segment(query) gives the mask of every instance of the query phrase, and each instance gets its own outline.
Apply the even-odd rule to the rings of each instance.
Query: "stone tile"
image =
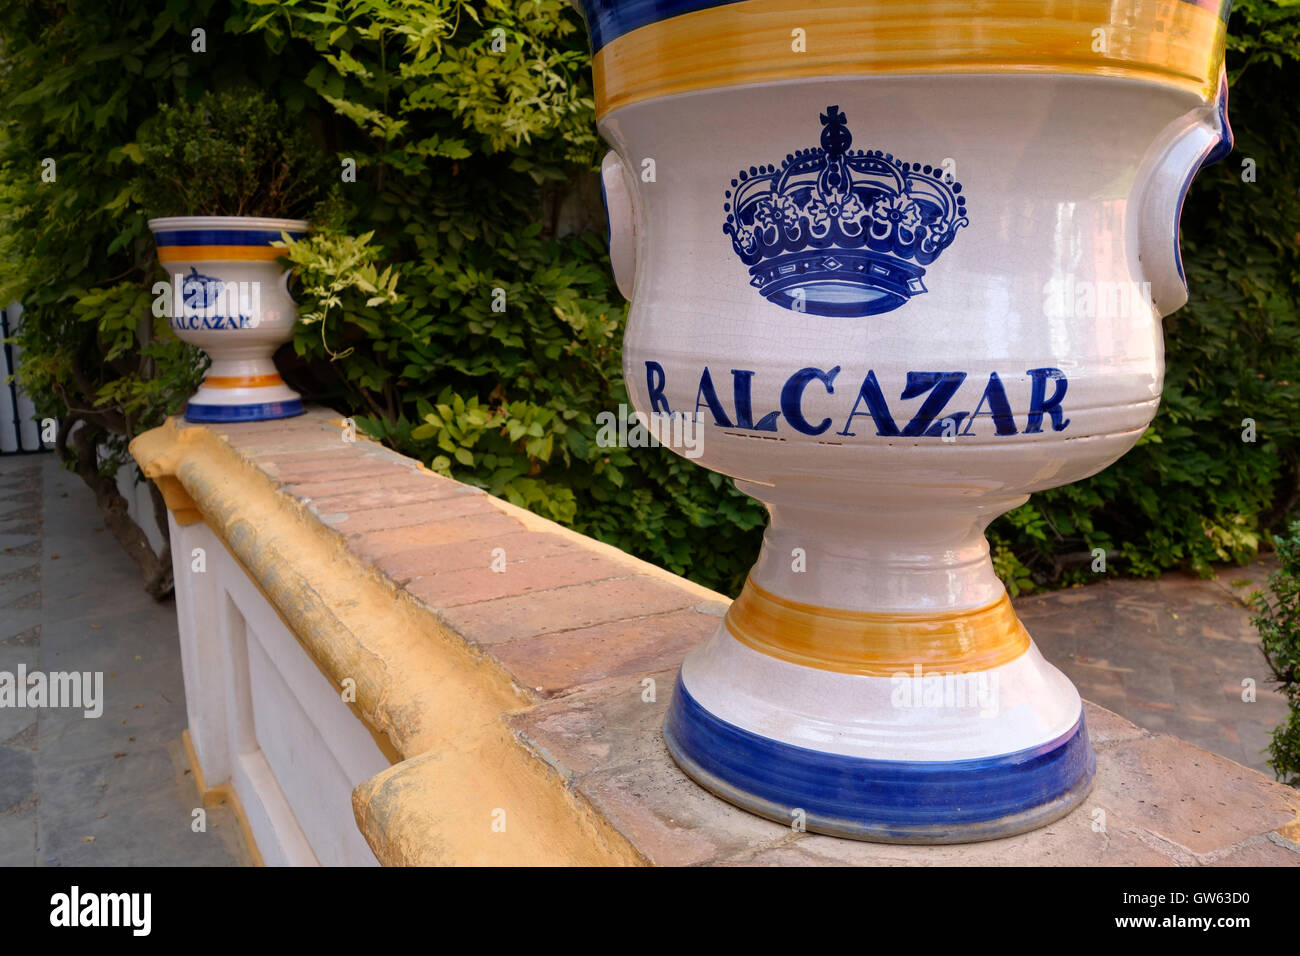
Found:
[[[35,753],[30,746],[0,746],[0,821],[34,806],[38,801],[38,794]]]
[[[400,455],[384,446],[359,437],[356,443],[340,442],[337,448],[325,451],[284,452],[276,456],[274,461],[259,462],[259,467],[273,470],[302,466],[318,465],[325,467],[354,460],[364,460],[402,464],[413,469],[418,464],[415,460]]]
[[[578,782],[576,789],[654,864],[676,866],[708,863],[788,839],[791,829],[736,808],[698,786],[681,772],[664,749],[660,755],[632,766],[588,775]]]
[[[0,608],[11,608],[17,610],[31,606],[30,596],[35,594],[38,604],[41,584],[41,565],[37,563],[18,568],[0,576]],[[4,617],[9,616],[8,611]]]
[[[404,552],[436,548],[450,543],[490,539],[524,531],[524,526],[517,520],[496,510],[462,517],[357,534],[349,538],[349,547],[355,553],[367,559],[374,560]]]
[[[15,681],[20,667],[25,667],[28,673],[40,669],[40,650],[38,645],[23,645],[9,644],[0,646],[0,670],[14,676]],[[0,707],[0,744],[28,729],[37,718],[40,712],[31,708],[7,707]]]
[[[642,677],[612,679],[588,690],[534,707],[510,718],[510,726],[528,746],[540,753],[566,777],[578,776],[602,769],[609,770],[667,756],[662,739],[662,726],[677,675],[677,667]],[[652,688],[642,685],[647,677],[654,681]]]
[[[37,858],[36,848],[37,838],[38,804],[32,804],[26,808],[6,814],[0,812],[0,867],[29,867],[35,865]]]
[[[175,750],[179,747],[153,747],[122,757],[83,762],[40,775],[42,798],[38,853],[40,865],[169,865],[218,864],[239,861],[229,853],[230,841],[237,838],[233,816],[208,810],[208,831],[196,834],[191,828],[193,810],[203,806],[191,787],[179,779]]]
[[[0,865],[51,865],[76,861],[110,865],[199,863],[227,865],[248,860],[233,815],[210,817],[209,834],[219,827],[207,850],[189,840],[189,810],[198,804],[192,780],[186,779],[187,794],[177,790],[185,769],[176,767],[180,732],[186,722],[173,605],[156,603],[143,593],[137,572],[111,536],[103,533],[93,496],[76,477],[61,470],[52,455],[42,461],[38,472],[43,504],[34,508],[39,522],[31,606],[0,612],[0,670],[14,671],[21,662],[30,670],[104,670],[105,715],[92,721],[75,709],[0,709],[0,791],[30,788],[31,796],[12,813],[0,813]],[[177,830],[167,830],[167,820],[176,820]],[[10,463],[0,459],[0,475]]]
[[[532,531],[517,531],[512,533],[465,541],[442,543],[435,547],[424,547],[382,555],[374,560],[375,566],[400,584],[437,574],[490,568],[495,547],[504,550],[508,575],[512,566],[545,557],[571,553],[580,549],[572,540],[554,534]]]
[[[1146,713],[1153,712],[1177,714],[1181,703],[1173,676],[1166,660],[1148,660],[1147,664],[1125,669],[1124,684],[1128,705],[1136,721],[1138,712]]]
[[[354,510],[326,519],[326,523],[345,535],[350,535],[442,521],[480,514],[498,514],[502,513],[485,494],[453,494],[414,504],[389,506],[358,511]],[[320,503],[316,503],[315,511],[322,511]]]
[[[1099,750],[1116,744],[1139,739],[1150,736],[1149,732],[1119,715],[1086,700],[1084,704],[1086,724],[1090,740],[1094,748]]]
[[[0,533],[32,535],[39,534],[42,520],[38,515],[34,515],[30,514],[9,519],[0,518]]]
[[[1180,713],[1192,716],[1202,716],[1214,719],[1225,718],[1230,720],[1228,714],[1245,706],[1240,699],[1240,687],[1234,699],[1225,696],[1222,679],[1213,661],[1203,659],[1199,655],[1194,659],[1174,658],[1167,665],[1174,687],[1175,698]]]
[[[1170,723],[1178,728],[1177,737],[1201,748],[1226,757],[1244,765],[1245,761],[1245,754],[1238,736],[1233,728],[1223,725],[1213,717],[1191,715],[1182,713],[1172,715]]]
[[[16,611],[6,617],[5,621],[0,626],[0,635],[9,632],[7,636],[0,640],[0,647],[18,647],[39,645],[40,640],[41,624],[34,624],[24,627],[34,617],[39,620],[39,616],[30,611],[24,612]]]
[[[770,847],[755,852],[745,851],[737,858],[714,862],[710,865],[725,867],[797,867],[830,866],[845,867],[853,865],[806,851],[798,840],[787,843]]]
[[[0,534],[0,555],[9,556],[30,556],[39,559],[40,551],[40,539],[38,535],[32,534],[21,535],[17,534]]]
[[[1047,658],[1054,662],[1062,660],[1074,661],[1077,651],[1077,636],[1074,629],[1075,618],[1069,614],[1063,614],[1037,619],[1027,619],[1019,614],[1033,641]]]
[[[589,551],[577,549],[552,554],[541,559],[505,563],[503,571],[497,571],[489,566],[492,550],[502,545],[481,546],[481,551],[489,556],[488,562],[480,562],[474,567],[423,576],[407,583],[406,590],[432,607],[454,607],[498,598],[522,595],[536,591],[623,576],[629,573],[628,565]]]
[[[495,645],[532,636],[672,611],[698,603],[698,598],[682,589],[649,576],[633,574],[626,577],[567,587],[515,597],[504,598],[442,611],[443,619],[472,642],[485,645]]]
[[[1231,599],[1244,606],[1254,591],[1267,591],[1269,575],[1278,569],[1279,565],[1275,555],[1266,555],[1244,567],[1231,567],[1219,569],[1213,582]]]
[[[1172,607],[1184,608],[1189,613],[1196,607],[1206,608],[1224,605],[1226,595],[1212,585],[1212,579],[1206,579],[1183,571],[1171,571],[1152,581],[1148,587],[1133,589],[1145,600],[1152,600],[1151,592],[1154,591],[1156,597]]]
[[[283,484],[293,489],[301,485],[369,477],[377,481],[417,474],[414,463],[404,465],[351,455],[330,455],[323,461],[317,460],[301,464],[284,464],[281,459],[266,463],[264,469]]]
[[[233,445],[242,448],[253,447],[293,439],[305,444],[318,437],[328,437],[341,444],[352,444],[343,441],[343,428],[331,422],[341,421],[341,416],[324,414],[306,415],[268,421],[225,424],[203,426],[224,437]],[[195,427],[191,422],[187,427]],[[304,447],[295,451],[305,451]]]
[[[1300,867],[1300,851],[1273,841],[1265,837],[1258,837],[1247,841],[1239,846],[1205,861],[1208,865],[1230,867]]]
[[[1268,749],[1272,739],[1272,729],[1281,722],[1282,716],[1280,715],[1274,720],[1261,722],[1257,719],[1237,721],[1235,728],[1246,758],[1243,762],[1271,779],[1275,777],[1274,773],[1268,762],[1269,756]]]
[[[336,474],[338,469],[364,466],[382,468],[398,466],[408,471],[420,471],[420,463],[413,459],[402,456],[384,446],[368,441],[359,441],[355,443],[341,443],[336,447],[325,451],[289,452],[279,454],[272,459],[262,459],[257,462],[257,467],[282,480],[302,480],[289,476],[299,475],[306,477],[314,474],[326,477]]]
[[[1173,866],[1176,860],[1144,843],[1134,835],[1107,827],[1102,830],[1094,829],[1094,806],[1089,799],[1074,811],[1054,824],[1010,838],[969,844],[929,846],[877,844],[808,833],[794,845],[810,857],[810,865],[901,866]],[[762,862],[761,852],[754,862]]]
[[[117,754],[133,754],[152,747],[165,746],[178,737],[186,722],[183,693],[169,700],[165,687],[180,687],[183,683],[177,660],[167,658],[145,663],[119,663],[116,670],[104,674],[103,709],[101,717],[89,719],[81,709],[53,708],[42,711],[41,723],[42,769],[51,770],[86,761],[113,757]]]
[[[1098,781],[1090,800],[1105,809],[1113,827],[1131,830],[1138,827],[1199,855],[1223,849],[1291,822],[1300,810],[1300,794],[1226,758],[1202,751],[1177,738],[1162,735],[1126,742],[1098,752]]]
[[[345,499],[360,493],[368,493],[379,490],[385,493],[439,489],[453,494],[460,487],[432,473],[407,471],[399,474],[383,475],[371,474],[353,477],[338,477],[290,484],[288,490],[298,499]],[[354,507],[342,506],[332,510],[354,510]]]
[[[353,513],[435,501],[460,496],[482,495],[477,489],[468,489],[464,486],[444,484],[437,476],[420,474],[401,479],[401,487],[394,487],[393,483],[369,483],[358,487],[362,489],[343,494],[331,494],[316,498],[302,497],[299,488],[290,489],[290,493],[308,504],[313,512],[321,516],[346,516]]]
[[[1124,680],[1124,673],[1115,669],[1078,664],[1072,661],[1059,661],[1052,661],[1072,681],[1082,697],[1095,702],[1108,709],[1125,709],[1127,698]]]
[[[607,678],[635,677],[639,679],[678,664],[686,652],[712,635],[719,625],[718,617],[687,609],[517,640],[494,646],[494,654],[523,684],[549,696],[565,693],[575,688]]]
[[[34,515],[39,512],[39,497],[26,491],[0,496],[0,520],[9,520],[17,517]]]
[[[310,435],[302,437],[287,436],[267,436],[256,441],[241,441],[236,445],[242,458],[256,466],[261,461],[275,459],[287,452],[308,452],[327,453],[344,443],[338,432],[332,435],[322,432],[317,435]]]

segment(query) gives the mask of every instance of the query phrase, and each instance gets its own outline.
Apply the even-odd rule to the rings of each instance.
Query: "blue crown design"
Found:
[[[183,304],[186,309],[200,310],[215,307],[225,284],[219,279],[197,273],[196,268],[192,266],[190,274],[183,278],[181,288]]]
[[[891,311],[926,289],[921,280],[927,266],[952,242],[959,227],[969,224],[960,185],[941,167],[903,162],[879,150],[849,152],[853,137],[838,106],[829,106],[822,116],[821,146],[788,154],[779,167],[768,165],[742,170],[726,192],[724,233],[731,235],[734,251],[750,269],[751,281],[768,300],[789,309],[827,316],[865,316]]]

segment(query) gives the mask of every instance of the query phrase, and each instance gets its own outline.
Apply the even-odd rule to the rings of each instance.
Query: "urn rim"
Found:
[[[148,228],[154,233],[179,230],[196,229],[215,231],[263,230],[296,233],[306,233],[312,229],[308,220],[270,217],[232,216],[177,216],[156,218],[147,220]]]

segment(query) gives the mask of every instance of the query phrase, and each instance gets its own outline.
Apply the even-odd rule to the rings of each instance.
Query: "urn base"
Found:
[[[271,364],[271,371],[252,375],[208,375],[202,386],[187,403],[184,417],[187,421],[199,423],[228,423],[262,421],[293,417],[304,413],[304,407],[300,396],[286,385]]]
[[[187,421],[197,423],[230,423],[272,420],[293,417],[304,413],[304,408],[300,398],[289,401],[241,404],[237,405],[213,405],[188,402],[184,416]]]
[[[916,663],[889,676],[772,655],[732,633],[731,627],[749,635],[731,613],[715,635],[685,660],[664,728],[665,743],[676,762],[695,781],[718,796],[762,817],[817,833],[885,843],[937,844],[974,842],[1012,836],[1050,823],[1073,810],[1090,792],[1096,765],[1077,690],[1030,642],[1012,659],[972,659],[966,668]]]

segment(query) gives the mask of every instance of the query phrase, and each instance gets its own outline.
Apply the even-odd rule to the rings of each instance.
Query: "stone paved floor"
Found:
[[[249,860],[234,815],[224,806],[206,809],[207,832],[192,832],[192,811],[201,806],[180,739],[186,723],[174,605],[156,603],[143,592],[137,571],[102,525],[92,495],[79,479],[58,467],[53,455],[0,457],[0,672],[16,673],[20,663],[30,671],[103,671],[103,716],[88,720],[80,709],[24,709],[0,706],[0,865],[227,865]]]
[[[1274,777],[1264,753],[1273,729],[1287,713],[1286,698],[1268,681],[1269,673],[1245,600],[1251,591],[1264,588],[1267,575],[1277,566],[1268,560],[1242,568],[1221,568],[1215,581],[1175,572],[1154,581],[1119,580],[1021,598],[1014,602],[1017,612],[1046,657],[1074,681],[1082,696],[1152,731],[1169,733]],[[1243,702],[1243,679],[1255,680],[1255,702]]]

